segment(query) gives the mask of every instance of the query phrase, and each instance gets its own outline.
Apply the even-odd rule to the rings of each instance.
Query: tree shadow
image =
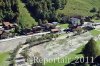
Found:
[[[78,54],[76,55],[83,54],[83,52],[78,52],[80,53],[76,53]]]
[[[25,4],[25,7],[29,12],[32,18],[34,18],[38,23],[39,17],[42,17],[37,15],[36,6],[33,7],[32,6],[29,6],[26,4],[27,3],[27,0],[21,0],[23,4],[24,3]],[[37,16],[36,15],[37,15]],[[38,16],[38,17],[37,16]]]

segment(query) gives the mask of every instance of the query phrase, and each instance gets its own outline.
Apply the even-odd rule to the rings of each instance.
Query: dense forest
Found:
[[[62,21],[62,17],[65,15],[67,16],[76,15],[80,15],[82,16],[90,14],[98,16],[100,16],[100,12],[98,12],[99,10],[99,0],[94,1],[96,2],[92,1],[89,1],[85,0],[87,1],[76,0],[72,1],[74,0],[0,0],[0,19],[1,23],[2,21],[6,21],[20,23],[18,24],[22,27],[31,27],[38,24],[40,25],[44,23],[50,22],[54,22],[55,21],[63,23],[64,22],[60,22]],[[83,6],[84,7],[78,6],[81,5],[82,2]],[[84,5],[87,3],[89,6]],[[67,18],[64,18],[65,22],[66,21],[65,19]],[[94,6],[96,6],[97,4],[97,7]],[[92,4],[93,6],[91,6]],[[76,3],[78,4],[75,4]],[[68,14],[69,13],[71,14]]]
[[[27,16],[28,15],[22,16],[20,18],[21,13],[19,9],[21,9],[20,6],[22,5],[18,5],[20,1],[21,2],[26,5],[25,6],[25,7],[29,12],[31,16],[30,17],[32,16],[34,20],[35,18],[36,22],[40,23],[38,24],[44,23],[48,21],[50,22],[54,21],[58,21],[59,20],[59,16],[56,12],[57,9],[63,9],[67,2],[66,0],[19,0],[21,1],[17,0],[0,0],[0,21],[6,21],[15,22],[28,21],[30,20],[25,20],[29,18],[23,18]],[[29,23],[32,23],[33,25],[32,20],[33,19],[29,19],[32,21]],[[21,24],[21,26],[23,26],[22,22]],[[23,13],[25,14],[24,11]],[[27,22],[26,24],[28,24]],[[23,22],[24,23],[26,22]]]
[[[5,21],[16,22],[17,20],[18,14],[19,14],[17,5],[17,1],[15,0],[0,0],[0,21]]]
[[[26,5],[32,16],[40,23],[44,21],[45,20],[52,22],[53,21],[58,21],[59,20],[58,16],[59,17],[57,13],[56,12],[57,9],[63,9],[65,6],[67,2],[67,0],[23,0],[24,3],[26,3]]]

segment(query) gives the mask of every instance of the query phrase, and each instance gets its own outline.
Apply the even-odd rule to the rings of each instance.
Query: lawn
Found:
[[[59,24],[59,25],[62,29],[67,28],[68,28],[68,24]]]
[[[100,44],[100,41],[97,41],[97,44]]]
[[[91,20],[94,22],[100,22],[100,20]]]
[[[100,31],[95,30],[91,30],[93,31],[90,31],[93,36],[96,36],[100,34]]]
[[[6,61],[9,57],[9,53],[7,52],[3,53],[0,53],[0,66],[8,66],[8,63]]]
[[[62,63],[60,63],[56,60],[55,62],[47,63],[46,62],[45,66],[63,66],[70,63],[72,61],[76,59],[75,57],[79,57],[77,58],[82,57],[84,56],[82,54],[78,54],[83,50],[81,49],[85,46],[82,46],[80,47],[76,50],[64,57],[58,60],[61,61],[64,59],[66,62]]]

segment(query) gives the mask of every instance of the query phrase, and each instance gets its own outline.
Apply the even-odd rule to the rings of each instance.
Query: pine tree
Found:
[[[60,20],[57,18],[58,14],[56,12],[57,9],[64,8],[65,5],[67,0],[28,0],[24,1],[26,3],[26,5],[33,16],[34,17],[35,17],[38,22],[40,20],[38,19],[44,20],[45,19],[49,21],[50,22]]]
[[[17,0],[1,0],[0,3],[0,21],[11,21],[11,23],[13,19],[16,15],[16,13],[18,13]],[[16,21],[16,19],[13,20]]]
[[[96,42],[93,38],[91,39],[90,40],[86,45],[83,50],[84,56],[87,57],[98,57],[96,56],[100,55],[100,45],[96,43]]]

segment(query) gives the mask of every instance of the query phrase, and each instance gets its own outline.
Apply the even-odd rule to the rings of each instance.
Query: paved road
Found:
[[[38,36],[36,37],[43,35],[43,34],[47,34],[51,32],[42,32],[44,33],[39,33],[31,35],[23,36],[17,36],[13,38],[11,38],[0,40],[0,52],[4,52],[12,50],[17,47],[20,43],[25,43],[26,41],[26,39],[31,38],[33,36]]]

